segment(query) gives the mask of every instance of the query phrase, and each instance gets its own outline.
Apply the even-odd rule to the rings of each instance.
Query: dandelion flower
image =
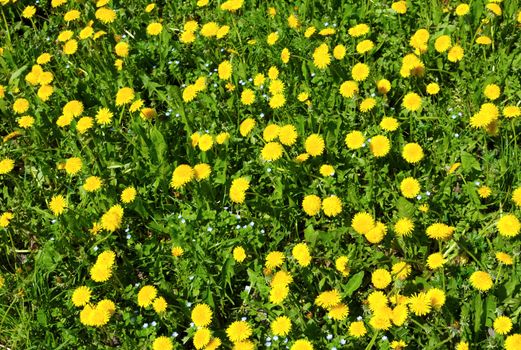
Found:
[[[101,224],[102,228],[110,232],[116,231],[121,225],[123,217],[124,212],[123,208],[119,205],[113,205],[101,218]]]
[[[356,82],[363,81],[368,77],[370,71],[369,66],[363,63],[357,63],[352,69],[351,73],[352,75],[353,80],[358,81]]]
[[[93,192],[99,190],[102,186],[102,179],[96,176],[89,176],[85,181],[82,187],[85,191],[89,192]]]
[[[410,177],[403,179],[400,185],[400,189],[402,194],[405,198],[413,198],[417,196],[420,191],[420,185],[417,179]]]
[[[424,153],[422,148],[419,144],[415,143],[409,143],[404,146],[404,147],[402,151],[402,157],[409,163],[414,164],[422,160],[424,156]]]
[[[355,130],[347,134],[344,140],[345,143],[348,148],[354,150],[354,149],[358,149],[362,147],[365,141],[365,137],[364,137],[362,132],[358,131]]]
[[[233,70],[231,62],[227,60],[226,60],[219,64],[218,69],[218,75],[220,79],[225,80],[229,80],[231,77]]]
[[[76,288],[73,293],[71,299],[74,305],[78,307],[86,305],[89,301],[91,297],[92,292],[90,288],[85,286],[81,286],[81,287]]]
[[[504,346],[505,344],[505,350],[517,350],[521,349],[521,334],[516,333],[516,334],[509,335],[505,340]]]
[[[445,259],[441,253],[433,253],[428,256],[427,261],[427,265],[429,269],[433,270],[437,269],[441,267],[445,264],[446,260]]]
[[[484,91],[484,95],[490,100],[495,100],[500,97],[501,90],[499,86],[495,84],[489,84],[485,86]]]
[[[391,275],[386,269],[377,269],[372,273],[371,280],[372,284],[378,289],[384,289],[390,284],[392,280]]]
[[[0,161],[0,175],[7,174],[13,170],[14,168],[14,160],[13,160],[9,158],[4,158],[4,159]]]
[[[78,173],[82,168],[82,162],[80,158],[76,157],[72,157],[72,158],[67,159],[65,163],[65,168],[66,172],[70,175],[74,175]]]
[[[374,157],[382,157],[386,156],[389,152],[391,147],[391,143],[389,139],[385,136],[381,135],[377,135],[372,138],[369,145],[372,153]]]
[[[279,316],[271,322],[270,327],[273,334],[277,336],[286,336],[290,332],[292,324],[291,325],[291,320],[286,316]]]
[[[243,247],[239,246],[233,249],[233,257],[235,261],[240,263],[244,261],[246,258],[246,253]]]
[[[464,56],[464,52],[463,48],[459,45],[455,45],[449,50],[448,55],[448,60],[451,62],[457,62],[462,60]]]
[[[412,220],[408,218],[402,218],[398,219],[394,226],[394,229],[398,236],[404,237],[409,236],[410,236],[414,229],[414,224]]]
[[[348,98],[352,98],[359,91],[358,84],[357,82],[353,81],[345,81],[340,85],[339,90],[340,93],[343,97]]]
[[[426,293],[428,298],[430,299],[432,307],[439,310],[445,303],[446,301],[446,296],[444,291],[440,289],[436,288],[431,288]]]
[[[360,103],[359,110],[362,112],[367,112],[373,109],[376,105],[376,100],[373,98],[366,98]]]
[[[426,233],[429,238],[440,240],[449,238],[453,233],[454,231],[454,227],[441,223],[433,223],[435,224],[431,224],[426,230]]]
[[[305,213],[310,216],[314,216],[318,214],[320,212],[321,206],[321,200],[318,196],[314,195],[306,195],[303,200],[302,203],[302,207]]]
[[[155,22],[153,22],[149,24],[146,29],[148,35],[155,36],[159,35],[162,31],[163,27],[161,23]]]
[[[397,119],[392,117],[384,117],[381,121],[379,125],[383,130],[388,131],[396,131],[399,126],[399,124]]]
[[[400,1],[396,1],[392,3],[391,7],[396,13],[401,14],[405,14],[407,11],[407,2],[402,0]]]
[[[168,305],[168,304],[164,298],[162,297],[157,297],[157,298],[153,300],[152,304],[153,308],[156,313],[160,314],[165,312]]]
[[[329,49],[326,43],[322,44],[314,50],[313,57],[313,61],[315,66],[319,69],[325,69],[329,65],[331,61],[331,57],[329,53]]]
[[[245,193],[249,188],[249,180],[243,177],[239,177],[241,178],[234,179],[232,182],[229,193],[230,195],[230,200],[235,203],[239,203],[240,204],[244,202],[245,198]]]
[[[348,316],[349,312],[349,308],[346,304],[341,303],[334,306],[329,310],[328,315],[331,319],[336,320],[343,320]]]
[[[155,339],[153,343],[152,348],[154,350],[173,350],[173,344],[171,338],[164,336],[160,336]]]
[[[29,109],[29,105],[30,105],[28,100],[24,98],[17,98],[13,104],[13,111],[18,114],[20,114],[24,113]]]
[[[369,214],[365,212],[360,212],[354,215],[351,223],[351,227],[358,233],[360,234],[364,234],[364,235],[372,229],[374,228],[375,224],[373,217]]]
[[[349,275],[350,271],[348,264],[349,260],[347,256],[341,256],[335,260],[335,268],[345,277]]]
[[[226,329],[226,333],[230,341],[234,342],[234,343],[248,339],[252,334],[252,330],[250,326],[247,322],[243,321],[235,321]]]
[[[506,253],[502,252],[497,252],[495,255],[496,259],[501,263],[507,265],[511,265],[513,264],[513,260],[512,256]]]
[[[419,110],[422,104],[422,100],[420,96],[417,94],[413,92],[408,92],[403,99],[402,104],[403,107],[409,111],[413,112]]]
[[[426,293],[422,292],[419,293],[411,296],[408,301],[410,310],[413,313],[417,316],[423,316],[427,314],[431,311],[431,300]]]
[[[355,321],[357,322],[352,322],[349,327],[348,332],[350,336],[357,338],[364,336],[367,332],[367,330],[363,322],[364,321]]]
[[[102,264],[94,264],[91,268],[89,272],[91,277],[93,281],[98,282],[104,282],[106,281],[112,276],[112,272],[111,268]]]
[[[285,258],[282,252],[276,251],[272,251],[274,252],[271,252],[266,256],[265,267],[269,269],[273,269],[277,267],[280,267],[283,263]]]
[[[312,134],[306,139],[305,144],[305,148],[307,153],[313,157],[319,156],[323,153],[325,148],[325,144],[324,140],[321,135],[316,134]]]
[[[49,203],[49,207],[52,212],[55,216],[58,216],[62,214],[67,206],[67,202],[65,198],[61,195],[56,195],[52,197],[50,202]]]
[[[329,217],[334,217],[341,213],[342,211],[342,201],[337,196],[333,195],[323,199],[322,204],[322,211],[323,209],[325,215]]]
[[[142,307],[146,307],[152,304],[153,300],[156,298],[157,294],[157,290],[154,286],[148,285],[144,285],[139,291],[137,297],[137,301],[139,306]]]
[[[136,189],[132,186],[125,188],[122,192],[120,198],[121,201],[126,204],[133,202],[137,194],[137,193]]]
[[[504,215],[497,221],[496,226],[498,230],[499,234],[505,237],[514,237],[518,235],[521,229],[521,223],[515,215],[511,214]]]
[[[308,246],[304,243],[300,243],[296,245],[295,245],[293,249],[292,250],[292,254],[293,256],[297,261],[299,265],[304,267],[309,266],[310,263],[312,258],[311,257]]]
[[[135,96],[134,90],[132,88],[128,87],[124,87],[120,89],[119,89],[116,95],[116,106],[119,106],[131,103]]]
[[[213,314],[210,308],[207,304],[197,304],[193,309],[191,313],[191,318],[194,323],[197,327],[204,327],[208,326],[211,322],[212,318],[212,314]]]
[[[315,304],[328,310],[329,310],[336,305],[338,305],[341,301],[340,293],[336,290],[329,290],[331,291],[326,291],[319,294],[315,299]]]
[[[494,320],[493,325],[494,331],[498,334],[504,335],[509,333],[512,328],[512,321],[509,317],[505,316],[499,316]]]
[[[247,118],[240,124],[240,128],[239,128],[241,136],[245,137],[246,136],[250,133],[256,124],[256,121],[252,118]]]
[[[391,271],[393,276],[395,276],[400,280],[404,280],[408,277],[411,272],[411,266],[405,262],[398,262],[392,266],[392,270]]]
[[[194,171],[192,167],[186,164],[182,164],[178,166],[177,166],[172,175],[171,181],[171,185],[174,189],[178,189],[181,188],[192,180],[195,176]]]
[[[491,276],[486,272],[480,271],[476,271],[470,276],[469,280],[472,286],[477,289],[481,291],[486,291],[493,287],[493,282]]]

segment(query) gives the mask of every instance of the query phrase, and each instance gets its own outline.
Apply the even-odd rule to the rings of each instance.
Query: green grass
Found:
[[[500,116],[497,136],[470,126],[470,119],[487,100],[482,91],[491,82],[502,88],[497,107],[521,105],[519,2],[511,0],[501,2],[502,16],[494,16],[483,0],[470,1],[469,15],[455,16],[456,1],[407,1],[408,12],[400,16],[391,10],[391,1],[247,1],[235,14],[219,9],[223,1],[211,0],[209,6],[198,8],[195,1],[159,1],[150,13],[145,12],[146,1],[111,1],[107,6],[116,10],[117,20],[107,25],[95,18],[95,1],[72,1],[54,10],[49,1],[40,0],[35,16],[28,20],[20,15],[32,2],[21,0],[0,7],[0,83],[6,90],[0,101],[0,136],[19,131],[20,135],[0,144],[0,159],[13,158],[15,169],[0,176],[0,211],[15,214],[7,228],[0,228],[0,274],[6,281],[0,289],[0,344],[13,349],[137,349],[151,349],[154,338],[176,332],[174,349],[192,348],[191,310],[196,303],[207,303],[213,311],[211,333],[223,341],[222,349],[232,348],[225,331],[232,322],[246,317],[253,330],[252,341],[261,349],[270,336],[273,348],[284,348],[284,336],[275,341],[269,323],[278,315],[287,315],[293,323],[287,345],[305,337],[318,349],[389,349],[393,340],[404,340],[410,349],[454,349],[460,341],[468,341],[472,349],[503,348],[507,335],[492,334],[493,320],[503,313],[513,320],[512,334],[519,333],[521,274],[519,236],[508,239],[498,234],[496,223],[507,212],[521,218],[521,208],[511,200],[513,191],[521,186],[520,119]],[[410,315],[403,326],[377,331],[368,324],[373,314],[365,300],[374,289],[370,274],[379,267],[389,269],[400,260],[408,263],[413,271],[405,281],[394,280],[383,292],[408,296],[435,287],[445,291],[446,305],[423,316]],[[83,284],[92,288],[92,302],[111,299],[117,310],[104,327],[91,327],[80,323],[80,309],[71,302],[72,291]],[[294,125],[299,135],[295,146],[285,147],[282,158],[271,163],[262,160],[263,130],[270,123]],[[287,256],[282,268],[294,276],[288,297],[281,306],[269,302],[270,276],[264,269],[266,254],[278,250]],[[64,105],[73,99],[84,103],[83,116],[94,117],[101,106],[115,113],[111,123],[78,134],[77,118],[66,128],[56,124]],[[422,77],[401,77],[402,57],[414,51],[408,41],[420,27],[429,30],[428,51],[420,56],[426,68]],[[121,190],[132,185],[139,191],[134,202],[124,205],[123,221],[119,230],[92,235],[89,230],[111,206],[120,203]],[[340,216],[306,216],[300,203],[307,194],[337,195],[344,203]],[[263,94],[269,95],[268,80],[262,90],[248,80],[274,66],[279,69],[287,104],[272,110]],[[45,103],[25,78],[43,52],[51,53],[52,61],[41,68],[52,73],[54,93]],[[346,133],[360,129],[367,139],[382,134],[391,140],[391,152],[381,159],[372,156],[368,146],[350,151],[344,143]],[[178,40],[187,20],[230,26],[229,34],[223,39],[201,37],[188,46]],[[352,216],[364,210],[388,227],[384,240],[373,245],[351,227]],[[170,187],[172,173],[179,164],[209,163],[213,170],[208,180],[191,182],[179,190]],[[319,293],[336,288],[351,311],[343,321],[334,321],[314,302]],[[158,115],[149,121],[115,103],[117,90],[131,86],[147,107],[154,108]],[[88,274],[100,252],[111,249],[117,256],[112,278],[96,284]],[[150,307],[141,309],[136,302],[140,286],[154,285],[169,304],[166,313],[159,315]],[[372,70],[353,99],[341,97],[338,86],[351,78],[351,68],[362,61]],[[313,51],[321,44],[347,46],[347,55],[320,71],[313,63]],[[434,49],[434,40],[444,33],[464,49],[464,58],[455,64]],[[191,134],[208,131],[212,136],[228,131],[230,140],[205,152],[191,145]],[[325,153],[301,163],[293,160],[304,151],[305,138],[316,132],[325,140]],[[251,179],[244,204],[232,203],[229,194],[231,182],[240,175]],[[453,236],[441,242],[428,238],[424,230],[436,221],[456,227]],[[422,146],[426,157],[417,165],[408,164],[400,155],[404,144],[414,141]],[[494,287],[482,293],[471,286],[469,276],[479,269],[494,276]],[[421,183],[421,199],[405,199],[400,192],[400,182],[411,175]],[[56,37],[65,29],[73,31],[79,47],[74,55],[65,55]],[[183,102],[183,89],[201,76],[207,77],[207,88],[191,102]],[[314,259],[309,267],[300,267],[292,256],[293,246],[305,241]],[[413,219],[416,225],[411,237],[399,237],[392,227],[401,216]],[[79,174],[71,177],[57,167],[70,157],[81,157],[84,166]],[[408,91],[422,95],[422,108],[417,113],[404,110],[401,102]],[[233,62],[232,92],[214,70],[225,60]],[[121,71],[116,70],[114,47],[119,39],[131,45]],[[427,256],[440,250],[449,260],[443,268],[431,272],[426,266]],[[59,193],[70,203],[65,213],[56,218],[47,205]],[[357,339],[348,335],[348,327],[361,315],[369,333]],[[81,40],[76,35],[93,19],[93,29],[107,32],[101,38]],[[89,194],[80,187],[91,174],[104,180],[101,190]],[[394,116],[400,124],[397,131],[387,132],[378,127],[383,116]],[[370,33],[357,39],[348,34],[349,28],[361,22],[370,25]],[[350,275],[344,278],[335,268],[336,257],[349,256]],[[258,122],[250,135],[241,136],[238,126],[249,116]],[[19,115],[12,110],[15,99],[24,97],[30,102],[29,111]],[[257,101],[248,107],[240,102],[243,88],[254,89]],[[359,112],[360,101],[374,94],[377,104],[371,112]],[[374,50],[358,55],[355,45],[365,38],[374,41]],[[146,35],[147,24],[161,20],[164,29],[159,36]],[[494,255],[501,250],[515,258],[512,266],[500,265]],[[27,114],[36,118],[33,127],[22,130],[16,119]],[[242,263],[234,261],[232,251],[237,245],[245,248],[248,258]],[[393,86],[385,96],[378,93],[376,82],[385,77]],[[80,18],[67,24],[62,16],[72,8],[81,11]],[[333,164],[336,175],[325,178],[318,172],[322,164]],[[440,93],[429,97],[424,87],[434,81],[440,85]],[[297,31],[288,27],[287,17],[295,13],[301,24]],[[266,44],[266,36],[277,30],[281,38],[273,47]],[[491,197],[480,199],[477,190],[482,184],[491,187]],[[488,47],[474,43],[479,35],[488,35],[494,42]],[[288,64],[282,64],[279,53],[286,47],[292,53]],[[337,30],[333,36],[319,36],[326,23]],[[179,259],[171,255],[172,246],[181,246],[185,252]],[[297,100],[299,92],[309,92],[310,106]],[[311,25],[319,30],[308,39],[303,32]],[[446,169],[457,162],[462,164],[452,175]],[[269,6],[277,9],[274,18],[267,14]],[[424,203],[430,208],[425,214],[418,209]]]

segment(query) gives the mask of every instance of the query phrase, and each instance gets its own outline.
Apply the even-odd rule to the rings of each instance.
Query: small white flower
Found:
[[[142,327],[146,329],[146,327],[147,329],[149,325],[147,324],[149,323],[144,323]]]

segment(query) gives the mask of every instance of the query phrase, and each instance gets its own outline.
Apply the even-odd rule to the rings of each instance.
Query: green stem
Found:
[[[484,270],[486,270],[485,266],[475,257],[473,253],[472,253],[463,245],[459,245],[480,267],[481,268]]]
[[[2,6],[2,15],[5,27],[5,31],[7,35],[8,42],[10,50],[12,51],[11,36],[10,37],[9,27],[7,23],[4,11],[4,9]]]
[[[376,339],[379,333],[377,332],[379,331],[376,331],[371,339],[369,343],[365,349],[365,350],[369,350],[372,349],[373,346],[376,341]]]

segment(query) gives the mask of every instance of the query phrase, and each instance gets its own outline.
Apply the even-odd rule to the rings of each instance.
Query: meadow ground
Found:
[[[0,0],[0,250],[0,346],[12,349],[248,349],[263,348],[300,350],[323,349],[521,349],[521,295],[520,238],[521,224],[521,10],[519,0],[422,1],[318,0],[191,0],[183,1],[101,0]]]

